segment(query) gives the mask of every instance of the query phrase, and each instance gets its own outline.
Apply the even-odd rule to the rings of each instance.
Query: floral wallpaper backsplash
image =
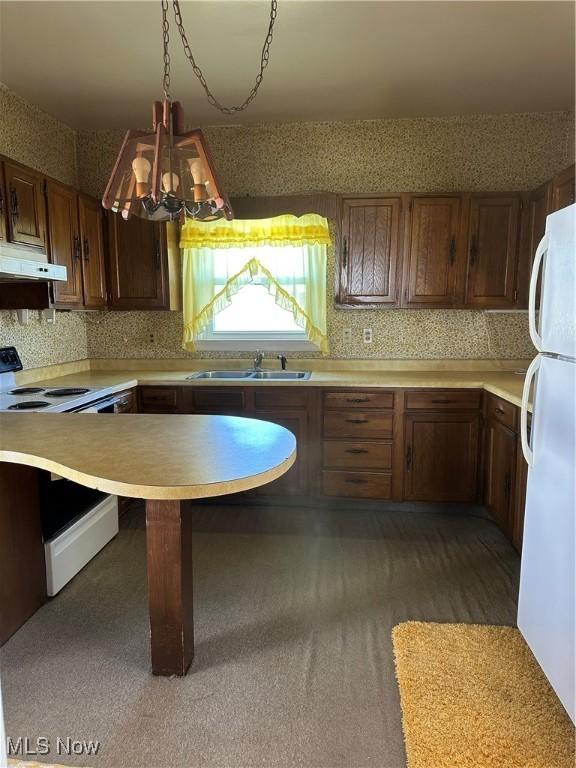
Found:
[[[85,359],[88,355],[87,327],[85,321],[85,313],[57,312],[55,324],[50,324],[36,311],[29,312],[30,322],[26,325],[20,325],[15,311],[0,311],[0,346],[16,346],[25,369]]]
[[[533,357],[535,352],[528,333],[527,313],[492,314],[477,311],[347,310],[333,310],[329,314],[330,359],[524,359]],[[89,358],[174,359],[178,358],[253,357],[253,353],[187,352],[181,347],[182,327],[182,314],[178,312],[142,312],[108,313],[85,313]],[[373,329],[373,342],[365,345],[362,340],[362,330],[365,326]],[[345,327],[352,327],[352,343],[343,343],[343,331]],[[319,353],[294,352],[292,357],[318,357]],[[278,352],[283,351],[279,342]]]

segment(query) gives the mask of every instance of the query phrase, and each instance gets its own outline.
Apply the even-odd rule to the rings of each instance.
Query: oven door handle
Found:
[[[113,406],[119,401],[119,398],[112,398],[100,401],[94,403],[90,403],[84,406],[81,406],[68,412],[71,413],[99,413],[108,407]]]

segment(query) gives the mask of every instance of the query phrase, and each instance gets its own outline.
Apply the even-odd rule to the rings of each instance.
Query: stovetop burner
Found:
[[[8,392],[8,394],[13,395],[23,395],[36,394],[44,391],[44,388],[40,387],[22,387],[13,389]]]
[[[81,395],[91,391],[87,388],[61,388],[50,390],[45,392],[45,397],[61,397]]]
[[[35,401],[25,401],[8,406],[8,410],[18,410],[35,409],[39,409],[49,407],[50,403],[43,401]]]

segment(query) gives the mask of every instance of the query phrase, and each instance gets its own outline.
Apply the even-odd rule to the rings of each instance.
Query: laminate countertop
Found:
[[[202,498],[243,491],[268,483],[284,474],[295,463],[297,442],[291,432],[280,426],[264,421],[231,416],[123,414],[121,418],[112,414],[2,413],[0,417],[0,461],[23,464],[54,472],[77,483],[109,493],[131,497],[162,500]]]
[[[483,389],[500,397],[517,406],[521,405],[524,375],[510,371],[404,371],[400,370],[388,371],[313,371],[310,379],[303,381],[221,380],[187,379],[193,371],[192,366],[189,371],[140,370],[112,371],[88,371],[35,382],[36,386],[55,387],[87,387],[97,389],[102,396],[140,385],[212,387],[222,388],[232,386],[289,387],[370,388],[470,388]],[[205,367],[223,368],[220,360],[218,366],[207,359]]]

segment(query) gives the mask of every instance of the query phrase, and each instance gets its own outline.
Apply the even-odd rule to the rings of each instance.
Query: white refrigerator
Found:
[[[523,451],[529,466],[522,555],[518,617],[518,627],[572,720],[576,718],[575,554],[576,484],[576,252],[575,229],[576,204],[548,216],[545,234],[536,252],[531,280],[529,310],[530,332],[538,353],[528,370],[524,387],[521,422]],[[532,389],[533,413],[530,438],[527,433],[527,407]],[[536,287],[541,273],[540,311],[536,313]]]

